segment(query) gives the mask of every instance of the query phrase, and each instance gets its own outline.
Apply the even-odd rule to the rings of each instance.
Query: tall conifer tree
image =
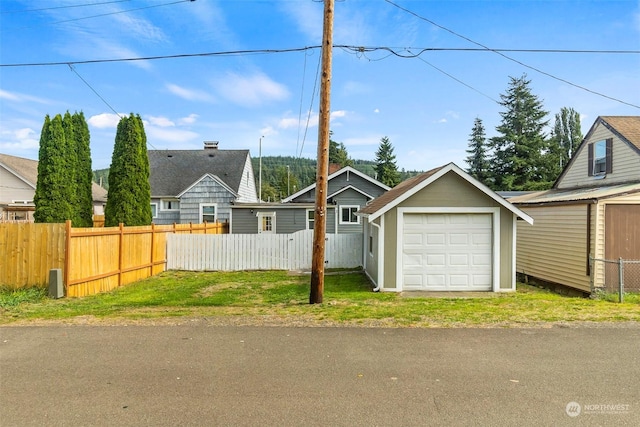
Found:
[[[35,210],[34,215],[35,222],[42,223],[59,223],[75,219],[74,211],[75,187],[75,182],[73,178],[73,162],[69,160],[72,154],[65,134],[73,133],[69,123],[64,123],[62,117],[59,113],[52,119],[46,115],[41,134],[40,141],[37,185],[34,197]]]
[[[466,151],[469,155],[466,159],[468,166],[467,172],[472,176],[486,185],[490,185],[489,178],[489,164],[487,159],[486,144],[487,144],[485,130],[482,120],[479,118],[474,119],[474,125],[470,136],[468,148]]]
[[[90,135],[88,126],[83,113],[76,113],[72,115],[72,120],[74,132],[74,139],[72,146],[75,150],[76,156],[75,177],[77,190],[76,199],[76,214],[77,222],[75,225],[79,227],[91,227],[93,224],[93,201],[92,188],[93,176],[90,145]]]
[[[146,145],[146,137],[142,120],[139,115],[131,114],[127,117],[123,117],[118,124],[113,154],[109,174],[109,186],[107,202],[105,210],[105,226],[115,226],[121,223],[129,226],[146,225],[151,224],[152,216],[150,201],[151,194],[149,180],[149,164]]]
[[[394,149],[389,139],[386,136],[381,139],[379,147],[376,153],[375,163],[376,163],[375,169],[377,176],[377,180],[390,187],[396,186],[400,181],[400,175],[395,161],[396,157],[393,153]]]
[[[501,104],[506,110],[500,113],[502,118],[501,123],[495,128],[499,135],[490,139],[490,145],[493,151],[493,156],[491,160],[492,174],[495,178],[493,185],[494,190],[534,190],[548,188],[551,184],[547,179],[545,160],[544,156],[547,151],[548,145],[544,129],[548,122],[545,118],[548,112],[544,110],[542,102],[531,92],[530,83],[524,74],[521,78],[510,77],[510,83],[506,93],[501,95]]]

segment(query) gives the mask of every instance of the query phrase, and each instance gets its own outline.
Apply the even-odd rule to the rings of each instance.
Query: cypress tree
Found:
[[[150,202],[151,194],[149,180],[149,164],[146,146],[146,137],[142,120],[139,115],[131,113],[129,117],[123,117],[118,124],[113,154],[109,174],[109,186],[107,202],[105,209],[105,226],[115,226],[121,223],[129,226],[148,225],[152,223],[152,215]]]
[[[77,222],[75,225],[79,227],[93,227],[93,199],[92,188],[93,176],[90,146],[90,136],[89,129],[84,116],[82,112],[73,114],[72,119],[74,134],[74,141],[72,145],[75,149],[76,157],[75,177],[77,190],[76,197],[76,214]]]
[[[69,123],[63,123],[62,117],[58,114],[52,119],[46,115],[41,134],[40,141],[37,185],[34,197],[35,208],[34,221],[40,223],[58,223],[75,219],[73,206],[75,195],[75,183],[73,179],[73,165],[70,161],[71,151],[65,133],[72,133],[72,128],[69,128]]]

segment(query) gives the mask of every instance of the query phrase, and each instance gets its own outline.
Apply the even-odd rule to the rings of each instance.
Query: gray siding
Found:
[[[157,216],[152,219],[153,223],[159,225],[178,223],[180,223],[180,210],[165,211],[161,210],[161,199],[152,199],[151,203],[157,205],[156,210]]]
[[[360,218],[360,224],[341,224],[341,208],[344,206],[357,206],[358,210],[366,205],[369,200],[366,196],[352,189],[348,189],[333,198],[336,205],[337,230],[339,234],[346,233],[359,233],[363,232],[362,218]]]
[[[275,212],[275,228],[277,234],[287,234],[306,229],[306,221],[307,207],[293,208],[282,208],[271,206],[264,207],[241,207],[233,207],[233,212],[231,222],[231,233],[236,234],[254,234],[258,233],[258,223],[257,212]],[[327,233],[335,233],[335,211],[332,207],[327,209]]]
[[[207,175],[199,182],[182,195],[180,199],[180,223],[200,223],[200,204],[205,203],[209,204],[216,203],[216,209],[215,214],[217,222],[222,222],[229,221],[231,216],[231,210],[230,206],[236,197],[218,182]]]
[[[3,185],[0,185],[0,203],[11,203],[17,200],[23,201],[24,200],[32,201],[35,193],[35,189],[1,166],[0,167],[0,181]]]
[[[328,190],[327,194],[331,195],[348,186],[352,186],[375,198],[384,193],[386,190],[375,183],[368,180],[352,172],[346,171],[328,181]],[[315,187],[292,200],[292,202],[306,202],[311,203],[315,201]]]

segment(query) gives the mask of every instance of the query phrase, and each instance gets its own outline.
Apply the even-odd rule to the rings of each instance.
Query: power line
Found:
[[[626,105],[640,109],[640,106],[623,101],[587,88],[551,74],[517,60],[506,55],[500,50],[490,48],[465,36],[462,35],[414,12],[397,4],[390,0],[383,0],[388,3],[418,18],[469,42],[501,56],[522,66],[537,72],[551,78],[588,92]]]
[[[51,25],[55,25],[63,23],[74,22],[82,20],[113,15],[154,8],[164,6],[187,2],[193,2],[196,0],[178,0],[173,2],[158,4],[136,8],[117,11],[89,16],[69,19],[46,23],[46,24]],[[11,30],[16,30],[20,29],[29,28],[28,25],[27,27],[11,28]]]
[[[17,13],[34,12],[52,10],[83,7],[103,5],[115,3],[119,3],[131,1],[132,0],[114,0],[110,1],[100,2],[95,3],[91,3],[72,5],[58,6],[42,8],[32,9],[15,10],[5,11],[0,11],[0,14],[8,14]]]

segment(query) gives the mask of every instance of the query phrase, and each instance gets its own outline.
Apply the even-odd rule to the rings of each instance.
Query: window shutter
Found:
[[[594,158],[594,144],[589,144],[588,147],[588,176],[593,176],[593,170],[594,164],[593,166]]]
[[[613,140],[614,139],[610,138],[606,140],[606,172],[607,174],[612,173],[612,156]]]

